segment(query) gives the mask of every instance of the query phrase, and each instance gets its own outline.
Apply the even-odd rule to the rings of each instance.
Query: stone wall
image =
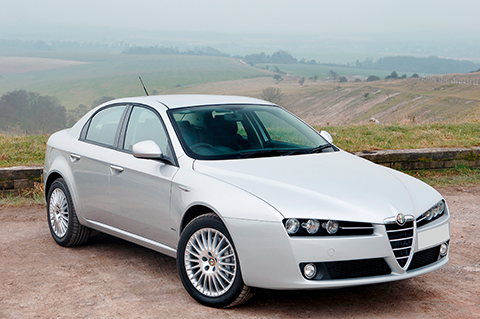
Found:
[[[10,191],[20,189],[31,188],[34,186],[34,182],[41,182],[42,178],[43,170],[43,166],[26,167],[28,166],[18,166],[14,167],[8,167],[0,168],[0,192],[5,191]]]
[[[369,152],[357,152],[356,155],[382,165],[397,169],[409,170],[436,169],[452,168],[458,165],[464,165],[470,167],[480,167],[480,147],[474,147],[472,148],[441,148],[398,150],[385,150]]]

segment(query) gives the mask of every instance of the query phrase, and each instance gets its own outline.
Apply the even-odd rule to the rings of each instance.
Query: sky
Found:
[[[21,25],[59,25],[90,27],[96,26],[159,30],[225,32],[230,33],[287,33],[291,34],[306,33],[320,34],[324,33],[371,32],[451,31],[459,32],[480,30],[480,1],[472,0],[302,0],[289,1],[285,0],[243,0],[239,1],[219,0],[135,0],[41,0],[0,0],[0,26],[4,28]]]
[[[186,42],[203,37],[202,33],[209,34],[206,38],[211,42],[215,35],[223,42],[237,42],[237,46],[246,45],[247,35],[262,35],[256,44],[248,43],[252,48],[263,43],[269,45],[267,38],[285,36],[309,39],[317,37],[351,39],[358,43],[364,36],[369,41],[391,40],[388,50],[398,51],[396,41],[413,42],[436,41],[439,48],[442,41],[453,50],[459,47],[473,45],[476,49],[480,39],[480,1],[474,0],[280,0],[200,0],[44,0],[0,0],[0,38],[23,38],[51,40],[64,39],[69,36],[81,39],[98,39],[100,35],[108,41],[124,40],[134,42],[142,31],[147,39],[149,33],[160,32],[172,35],[168,39],[177,38]],[[193,33],[190,37],[181,35],[180,31]],[[299,46],[290,41],[289,49]],[[279,48],[280,44],[272,44],[272,49]],[[437,55],[446,55],[442,51]]]

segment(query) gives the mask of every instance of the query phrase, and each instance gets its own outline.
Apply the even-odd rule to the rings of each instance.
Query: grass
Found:
[[[404,172],[425,182],[426,183],[434,187],[461,186],[472,186],[480,184],[480,168],[472,168],[461,165],[451,169],[435,170],[404,171]]]
[[[15,136],[0,134],[0,167],[19,166],[32,166],[43,165],[44,158],[46,147],[47,135],[29,135]],[[16,191],[0,192],[0,206],[13,206],[18,207],[28,205],[45,205],[43,183],[34,182],[34,188]]]
[[[43,165],[46,148],[46,143],[48,139],[48,135],[32,135],[12,136],[0,134],[0,167],[21,166],[30,166]]]
[[[34,188],[14,191],[8,192],[0,192],[0,206],[10,206],[19,207],[29,205],[45,205],[44,188],[43,183],[34,182]]]
[[[351,152],[380,150],[385,149],[409,149],[432,148],[459,147],[464,147],[469,148],[475,146],[480,146],[480,122],[476,121],[471,122],[457,123],[408,124],[396,124],[390,125],[386,124],[374,125],[376,124],[358,125],[332,126],[316,127],[316,129],[328,131],[332,136],[336,145],[345,150]]]
[[[335,144],[347,152],[369,151],[388,149],[412,149],[427,148],[464,147],[469,148],[480,145],[480,121],[471,121],[473,122],[454,123],[410,124],[351,125],[314,127],[318,130],[326,130],[332,135]],[[0,167],[25,165],[29,166],[38,165],[43,165],[44,157],[48,135],[34,135],[12,136],[0,134]]]
[[[321,79],[332,77],[327,73],[332,70],[341,76],[352,75],[361,75],[367,77],[371,75],[375,75],[383,79],[388,75],[390,75],[392,71],[362,69],[345,67],[331,66],[317,65],[299,64],[258,64],[258,67],[264,67],[267,65],[269,66],[270,70],[272,70],[274,65],[278,66],[281,71],[285,72],[290,75],[302,76],[308,78],[312,77],[316,75]],[[406,75],[411,75],[410,73]]]

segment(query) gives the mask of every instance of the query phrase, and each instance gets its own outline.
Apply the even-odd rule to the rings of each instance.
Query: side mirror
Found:
[[[331,135],[326,131],[321,130],[320,134],[327,142],[331,144],[333,143],[333,139]]]
[[[154,141],[150,140],[145,140],[134,144],[132,148],[133,156],[137,158],[148,159],[160,159],[164,156],[160,148]]]

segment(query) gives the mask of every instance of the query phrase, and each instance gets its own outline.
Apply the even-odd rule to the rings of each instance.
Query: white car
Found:
[[[328,133],[318,132],[284,109],[269,102],[245,97],[202,95],[167,95],[119,99],[105,103],[92,110],[71,128],[53,134],[48,141],[44,169],[49,228],[55,241],[62,246],[74,246],[86,243],[93,229],[131,241],[175,258],[183,285],[191,296],[202,304],[215,307],[230,307],[245,301],[253,294],[254,288],[279,289],[319,289],[380,283],[410,278],[435,270],[447,264],[450,234],[449,213],[446,202],[438,192],[424,183],[407,175],[357,157],[336,147]]]

